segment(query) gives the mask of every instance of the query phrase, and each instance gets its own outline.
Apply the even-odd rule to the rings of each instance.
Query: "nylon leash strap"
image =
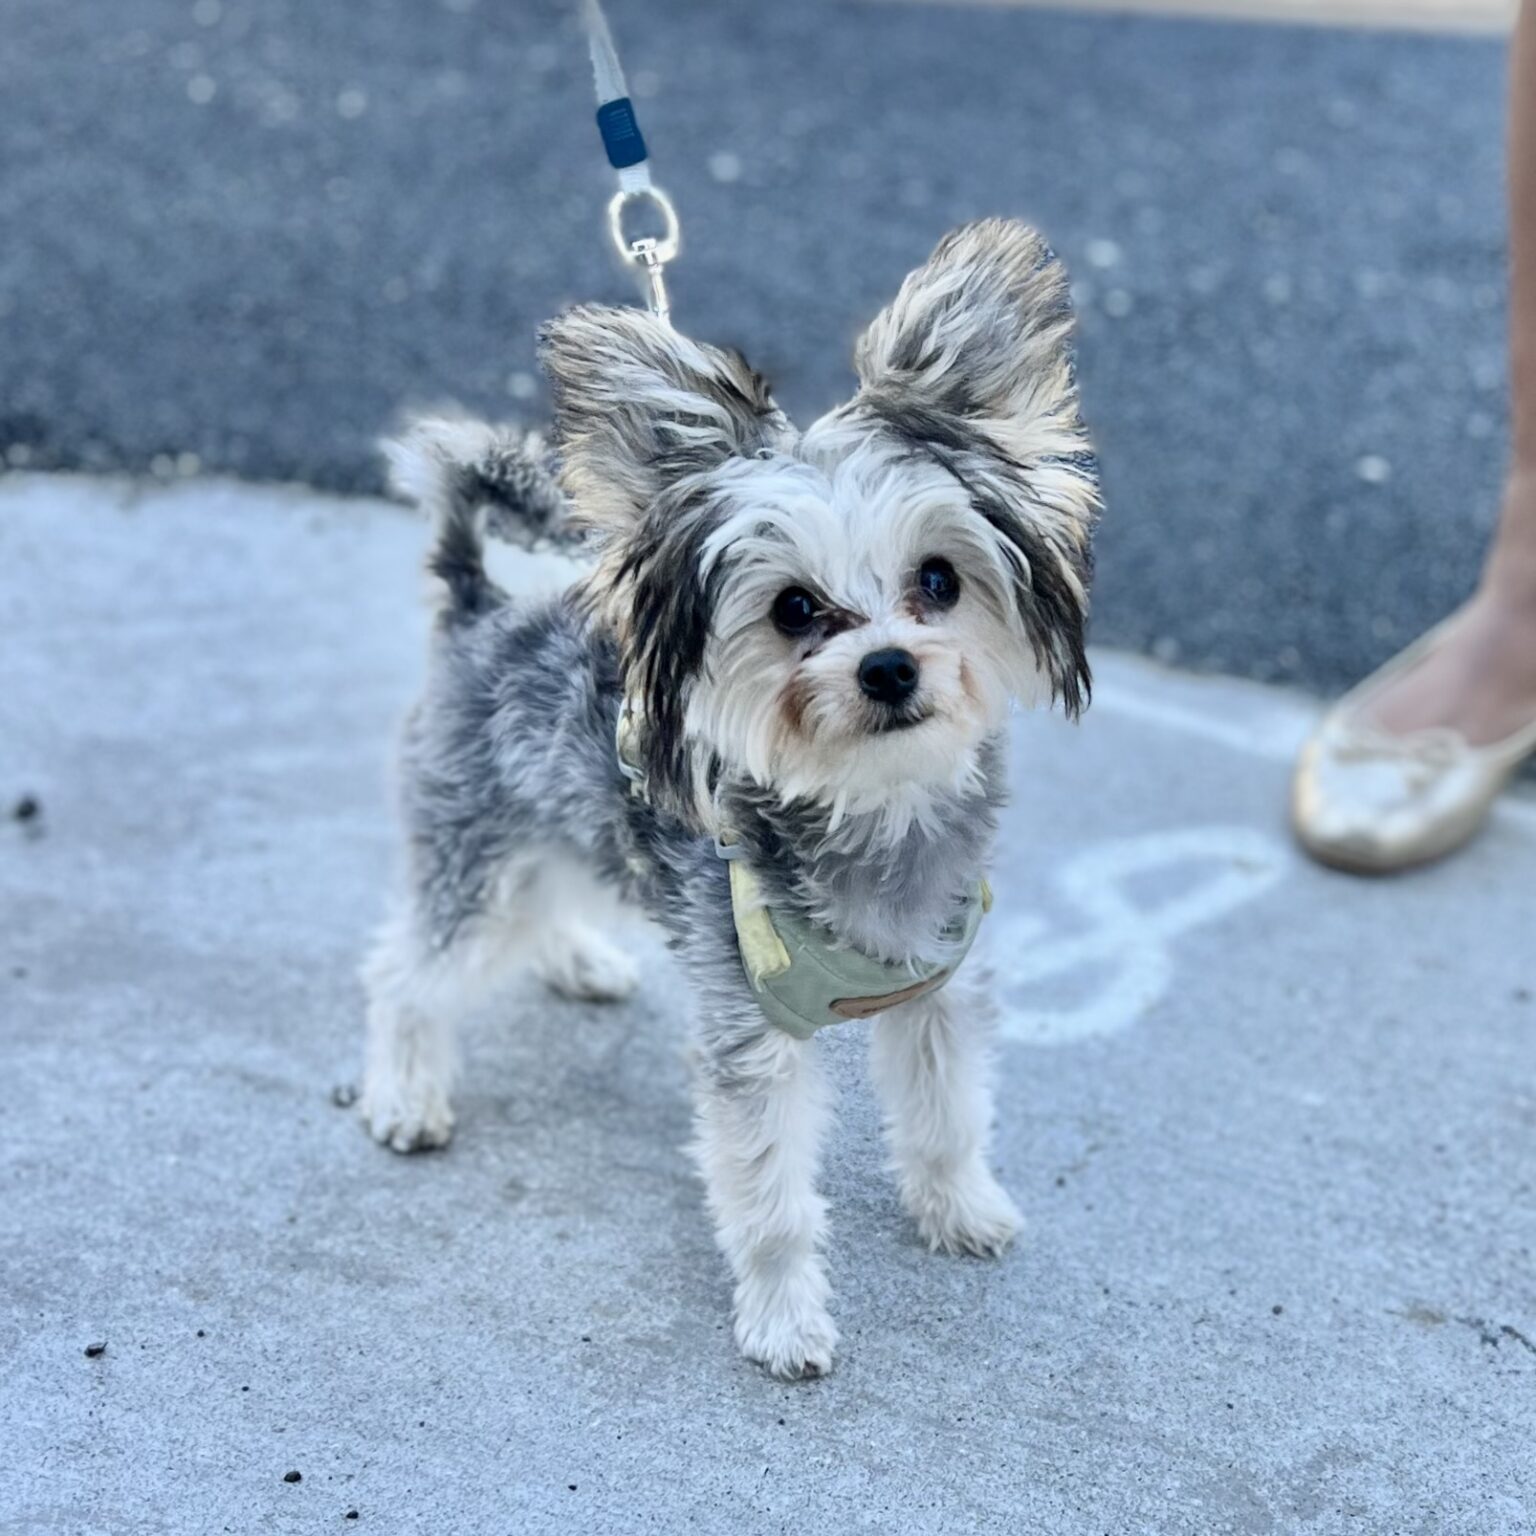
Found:
[[[597,101],[596,120],[608,159],[616,174],[618,189],[607,207],[610,236],[621,259],[639,271],[651,313],[670,325],[670,310],[663,268],[678,254],[681,233],[675,208],[666,194],[652,182],[645,143],[600,0],[582,0],[583,20],[588,37]],[[662,221],[662,235],[631,238],[626,234],[625,221],[639,203],[649,203]]]

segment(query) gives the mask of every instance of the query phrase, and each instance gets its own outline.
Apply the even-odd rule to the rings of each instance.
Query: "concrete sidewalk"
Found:
[[[13,477],[0,485],[0,805],[36,795],[40,814],[0,825],[0,1532],[731,1533],[1408,1533],[1507,1536],[1536,1531],[1536,953],[1536,801],[1513,797],[1465,857],[1412,879],[1365,885],[1309,868],[1290,851],[1281,816],[1288,759],[1310,706],[1245,684],[1190,680],[1108,653],[1088,721],[1024,720],[986,944],[1006,983],[1000,1167],[1032,1224],[1027,1243],[998,1266],[938,1259],[920,1250],[883,1174],[858,1025],[828,1039],[843,1097],[827,1175],[842,1359],[826,1382],[784,1386],[737,1359],[726,1327],[727,1288],[682,1145],[689,1121],[671,981],[660,952],[637,1002],[600,1013],[517,990],[471,1030],[458,1140],[447,1154],[402,1161],[375,1148],[330,1093],[355,1073],[360,1019],[353,963],[383,904],[394,848],[384,780],[390,734],[420,664],[419,525],[395,509],[214,483],[155,490]]]
[[[1520,0],[898,0],[898,3],[944,4],[1009,8],[1102,11],[1123,14],[1146,14],[1274,23],[1328,25],[1350,28],[1374,28],[1493,34],[1507,32],[1513,24]]]

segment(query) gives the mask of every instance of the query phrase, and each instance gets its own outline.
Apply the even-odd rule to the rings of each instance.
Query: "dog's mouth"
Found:
[[[878,735],[910,730],[922,725],[932,718],[931,711],[924,710],[919,712],[902,714],[890,713],[877,719],[872,726],[872,733]]]

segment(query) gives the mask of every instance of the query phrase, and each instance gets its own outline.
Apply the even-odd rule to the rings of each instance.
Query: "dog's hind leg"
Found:
[[[618,902],[582,864],[568,855],[552,854],[542,861],[538,880],[526,903],[527,919],[533,937],[532,964],[537,974],[556,993],[575,1000],[599,1002],[621,1001],[631,995],[639,983],[639,968],[630,955],[603,934],[602,927],[612,927],[620,920]]]
[[[820,1376],[830,1370],[838,1334],[827,1309],[829,1287],[820,1247],[825,1225],[825,1205],[816,1188],[819,1145],[827,1117],[827,1091],[813,1043],[796,1040],[765,1023],[753,1002],[744,1001],[740,1020],[706,1022],[695,1058],[697,1157],[705,1180],[719,1243],[735,1276],[735,1337],[742,1352],[780,1377]]]
[[[368,997],[365,1069],[359,1110],[373,1137],[398,1153],[441,1147],[448,1143],[454,1122],[450,1101],[457,1065],[455,1033],[459,1022],[506,972],[520,951],[501,922],[477,918],[441,947],[425,939],[412,917],[402,916],[385,924],[361,973]]]
[[[587,924],[567,917],[550,926],[540,940],[535,966],[540,976],[553,991],[571,999],[599,1002],[621,1001],[631,995],[638,984],[639,972],[634,959]]]
[[[904,1204],[931,1249],[995,1257],[1023,1226],[1019,1211],[990,1171],[986,1154],[993,1113],[989,1051],[993,1006],[983,987],[958,979],[945,989],[894,1008],[876,1019],[871,1046],[872,1073],[883,1105],[888,1146]]]

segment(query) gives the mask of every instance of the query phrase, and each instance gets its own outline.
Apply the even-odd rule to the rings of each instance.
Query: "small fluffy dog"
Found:
[[[1059,698],[1072,716],[1090,688],[1084,647],[1096,465],[1079,416],[1064,271],[1035,233],[1015,222],[985,221],[953,231],[861,337],[855,354],[859,388],[849,402],[798,433],[740,356],[686,339],[646,312],[577,307],[547,327],[542,352],[555,403],[560,486],[542,468],[540,444],[509,429],[423,421],[390,450],[396,487],[438,519],[430,570],[441,582],[428,686],[408,721],[403,745],[403,798],[410,853],[409,909],[390,921],[364,971],[370,1006],[362,1113],[375,1138],[400,1152],[446,1144],[456,1022],[508,964],[533,964],[552,987],[570,996],[617,1000],[636,984],[635,966],[561,900],[574,864],[636,899],[661,923],[691,980],[698,1155],[721,1245],[735,1279],[735,1337],[746,1355],[786,1378],[830,1369],[837,1333],[821,1253],[825,1211],[816,1185],[827,1093],[813,1040],[820,1002],[806,1003],[803,976],[788,988],[814,1016],[803,1032],[765,1012],[762,977],[799,966],[836,978],[850,964],[890,977],[889,995],[853,999],[838,1014],[877,1014],[871,1039],[894,1173],[923,1238],[937,1251],[998,1255],[1021,1225],[986,1158],[992,1104],[986,1053],[991,1016],[976,967],[958,968],[957,918],[984,892],[983,875],[1005,790],[1004,727],[1011,699]],[[595,550],[591,570],[567,592],[537,604],[511,600],[486,577],[480,541],[485,530],[526,544],[571,528]]]

